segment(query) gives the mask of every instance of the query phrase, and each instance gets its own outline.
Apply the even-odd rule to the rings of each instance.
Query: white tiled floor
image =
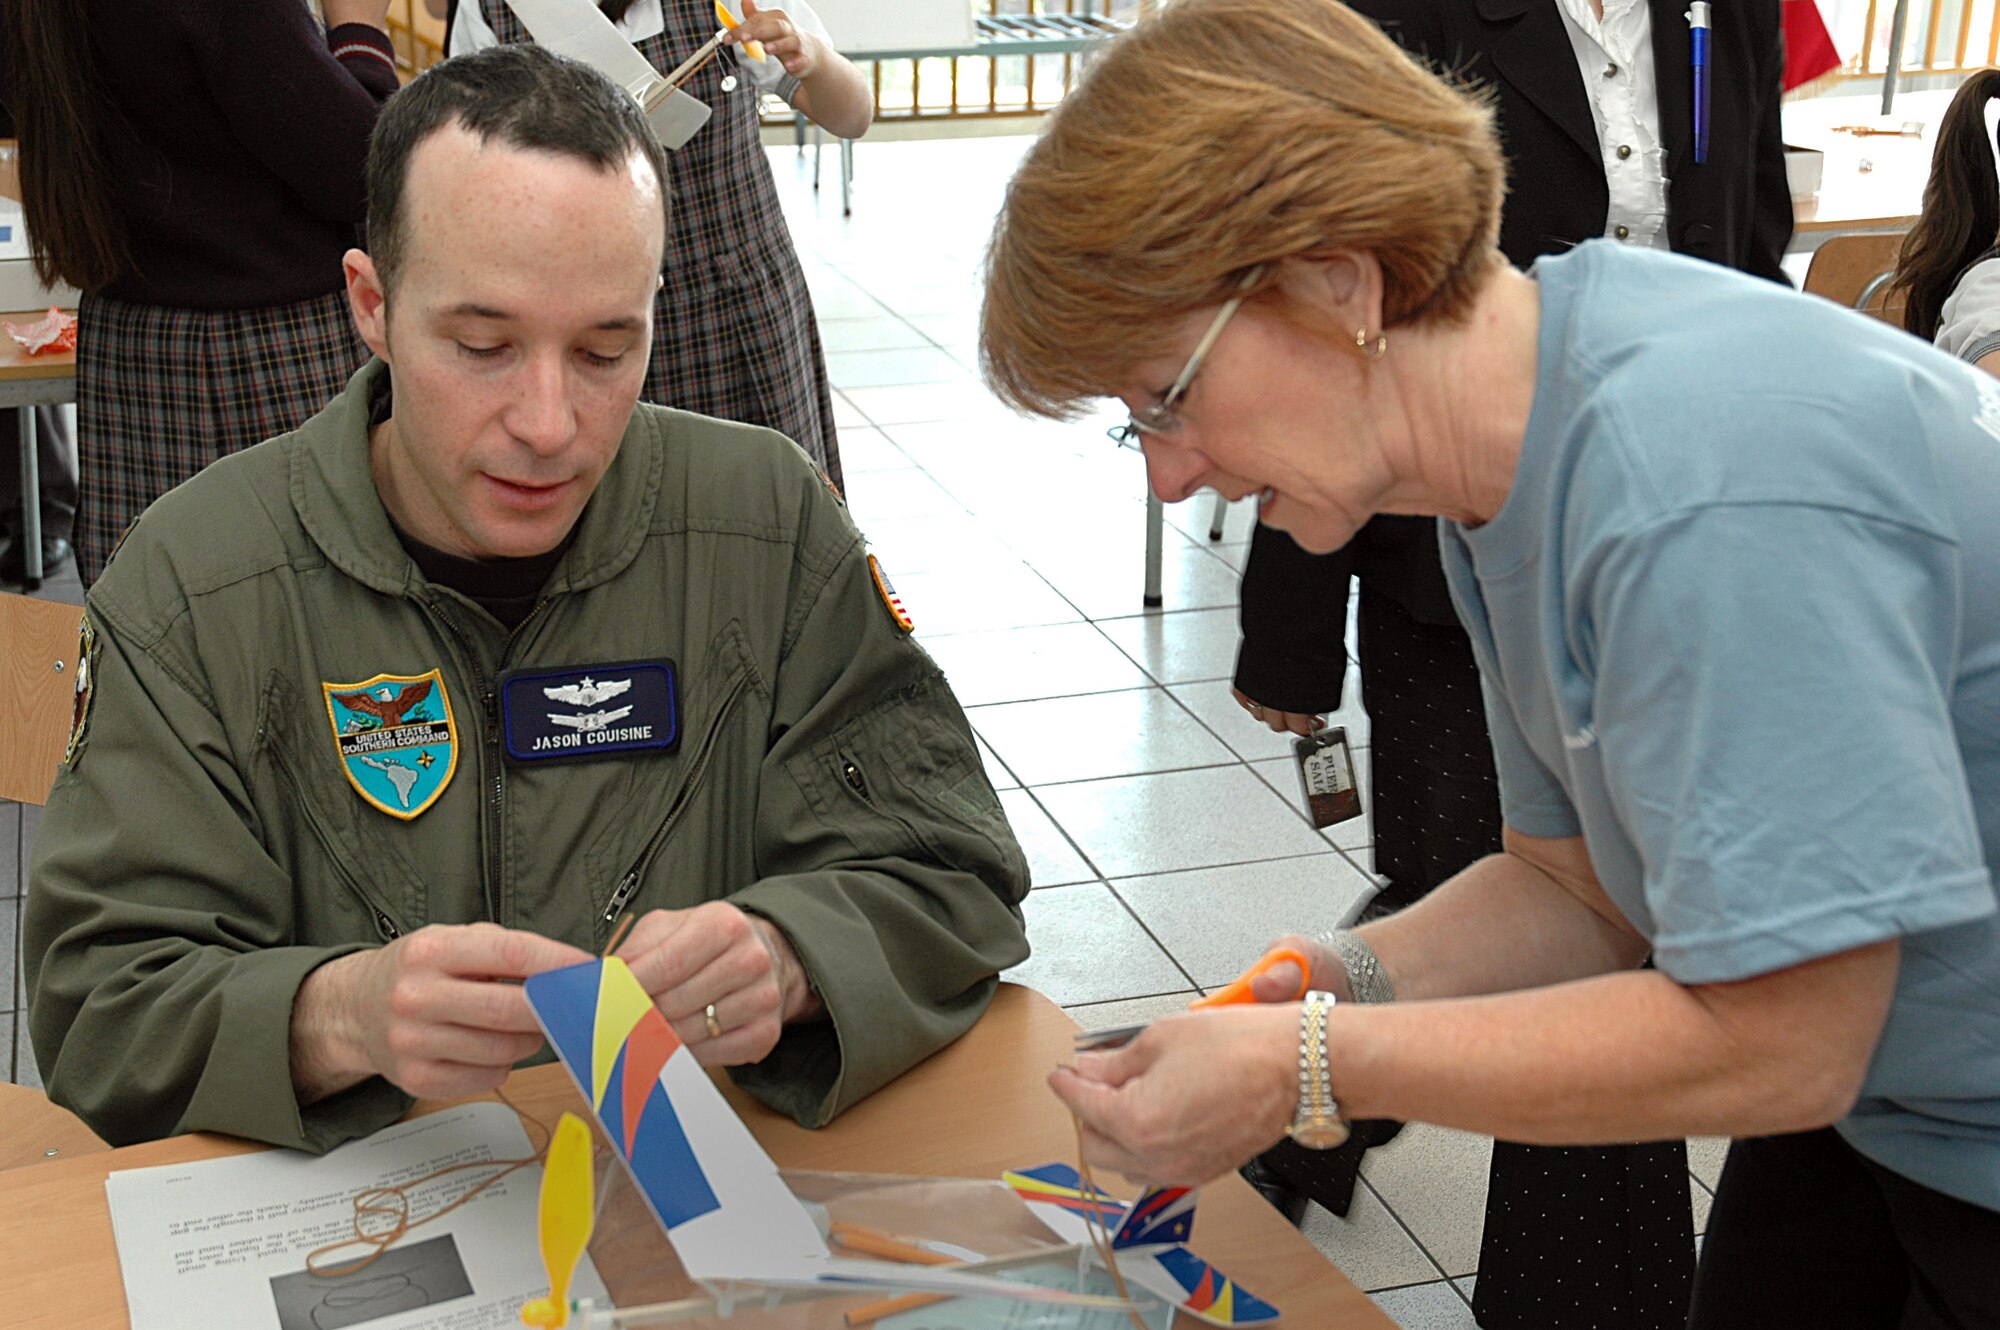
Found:
[[[980,734],[989,772],[1027,853],[1037,888],[1026,908],[1035,956],[1012,975],[1050,994],[1088,1028],[1123,1024],[1182,1008],[1200,989],[1224,982],[1280,932],[1324,927],[1346,916],[1369,890],[1370,836],[1365,818],[1319,834],[1305,822],[1285,741],[1253,726],[1228,695],[1236,644],[1235,588],[1253,517],[1241,504],[1230,512],[1222,543],[1208,542],[1209,496],[1167,510],[1164,611],[1142,612],[1143,472],[1139,458],[1103,437],[1111,411],[1075,424],[1021,421],[990,397],[974,375],[979,258],[1008,174],[1027,139],[860,144],[854,217],[842,219],[836,191],[812,195],[808,162],[785,147],[770,154],[822,320],[851,506]],[[1469,1328],[1469,1275],[1476,1265],[1488,1142],[1418,1126],[1371,1155],[1347,1219],[1314,1209],[1305,1232],[1408,1330]],[[0,803],[0,954],[16,965],[9,928],[17,914],[25,809]],[[1691,1188],[1701,1218],[1721,1160],[1721,1142],[1695,1142]],[[1365,780],[1369,732],[1355,686],[1342,713]],[[0,1010],[0,1065],[16,1042],[14,1014]],[[14,1059],[15,1079],[34,1080],[32,1057]]]

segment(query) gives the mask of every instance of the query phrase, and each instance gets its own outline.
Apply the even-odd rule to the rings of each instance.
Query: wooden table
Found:
[[[1061,1010],[1032,990],[1004,983],[988,1015],[965,1037],[819,1131],[805,1131],[726,1086],[726,1094],[781,1167],[997,1178],[1004,1168],[1074,1157],[1074,1135],[1068,1114],[1043,1085],[1045,1071],[1068,1056],[1075,1026]],[[210,1158],[264,1148],[227,1137],[195,1135],[39,1163],[0,1174],[0,1258],[13,1308],[9,1325],[74,1329],[127,1325],[126,1307],[103,1184],[113,1170]],[[1283,1310],[1285,1324],[1307,1330],[1394,1330],[1387,1317],[1241,1180],[1232,1174],[1205,1189],[1194,1234],[1195,1250]],[[578,1101],[565,1073],[553,1064],[513,1074],[506,1089],[521,1109],[549,1121]],[[18,1128],[10,1113],[4,1133],[10,1139]]]
[[[39,472],[34,407],[75,401],[75,352],[48,353],[30,356],[10,337],[0,331],[0,408],[14,408],[17,415],[23,516],[21,531],[26,574],[23,589],[31,592],[39,587],[43,570],[41,564],[42,545]],[[26,324],[46,316],[47,310],[0,313],[0,319]]]

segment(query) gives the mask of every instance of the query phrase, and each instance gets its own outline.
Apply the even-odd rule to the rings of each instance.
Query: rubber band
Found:
[[[406,1183],[365,1189],[351,1198],[354,1211],[352,1219],[353,1236],[313,1249],[304,1260],[307,1273],[324,1278],[339,1278],[362,1271],[413,1230],[445,1216],[517,1170],[543,1161],[553,1133],[512,1101],[502,1088],[495,1088],[494,1095],[517,1115],[525,1130],[531,1124],[543,1137],[532,1155],[520,1159],[471,1161],[447,1166]],[[499,1169],[435,1213],[411,1220],[410,1190],[456,1172],[482,1168]],[[323,1255],[359,1245],[374,1248],[350,1263],[329,1267],[318,1264]],[[634,924],[634,917],[629,911],[622,916],[602,955],[609,957]]]
[[[365,1189],[354,1196],[353,1236],[314,1249],[306,1255],[306,1273],[323,1278],[340,1278],[364,1270],[410,1232],[447,1215],[519,1169],[543,1161],[552,1133],[520,1108],[499,1088],[494,1093],[525,1124],[532,1124],[542,1132],[542,1140],[532,1155],[518,1159],[472,1161],[446,1166],[406,1183]],[[437,1211],[412,1221],[410,1217],[410,1191],[439,1178],[462,1171],[482,1168],[498,1170]],[[318,1262],[327,1254],[359,1245],[374,1248],[350,1263],[324,1267]],[[377,1217],[386,1217],[390,1226],[371,1231],[367,1224]]]
[[[1127,1304],[1125,1310],[1135,1330],[1150,1330],[1136,1308],[1131,1305],[1131,1296],[1119,1270],[1111,1240],[1095,1198],[1099,1193],[1084,1153],[1081,1121],[1072,1109],[1070,1115],[1075,1133],[1079,1175],[1087,1202],[1083,1208],[1087,1231],[1100,1262],[1109,1274],[1117,1296]]]

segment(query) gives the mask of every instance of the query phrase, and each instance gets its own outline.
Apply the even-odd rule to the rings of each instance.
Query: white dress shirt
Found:
[[[1604,0],[1601,19],[1589,0],[1557,0],[1582,76],[1593,119],[1609,195],[1605,236],[1667,250],[1667,182],[1648,0]]]

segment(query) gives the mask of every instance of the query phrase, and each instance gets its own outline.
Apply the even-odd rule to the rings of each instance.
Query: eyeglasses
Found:
[[[1126,423],[1109,428],[1106,435],[1122,447],[1139,449],[1143,433],[1169,434],[1178,430],[1182,423],[1174,408],[1186,392],[1205,359],[1227,324],[1247,298],[1249,290],[1263,272],[1265,265],[1259,264],[1248,270],[1238,284],[1236,292],[1222,306],[1196,346],[1181,372],[1157,402],[1130,412]]]

